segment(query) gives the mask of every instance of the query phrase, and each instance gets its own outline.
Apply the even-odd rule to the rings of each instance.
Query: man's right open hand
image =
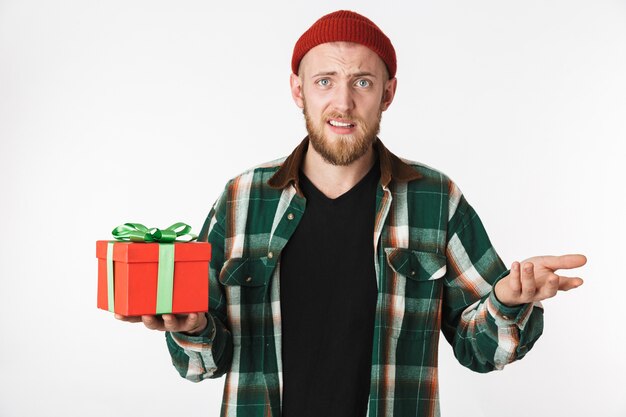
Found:
[[[119,320],[134,323],[142,322],[148,328],[154,330],[186,333],[190,335],[198,335],[207,327],[207,316],[203,313],[175,314],[164,314],[160,316],[153,315],[133,316],[124,316],[119,314],[115,314],[115,318]]]

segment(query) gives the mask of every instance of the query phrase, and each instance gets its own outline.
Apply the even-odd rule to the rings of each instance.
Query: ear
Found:
[[[386,81],[383,93],[381,104],[381,110],[384,111],[388,109],[392,102],[394,98],[396,90],[397,84],[397,80],[395,77],[387,81]]]
[[[303,90],[302,81],[298,75],[292,73],[290,77],[290,85],[291,89],[292,97],[297,106],[302,109],[304,108]]]

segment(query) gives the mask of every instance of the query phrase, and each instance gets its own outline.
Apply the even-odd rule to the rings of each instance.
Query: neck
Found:
[[[350,164],[345,166],[338,166],[329,163],[309,145],[303,163],[302,170],[307,177],[323,194],[332,199],[336,198],[348,191],[358,183],[369,171],[375,162],[375,153],[372,145],[364,155]]]

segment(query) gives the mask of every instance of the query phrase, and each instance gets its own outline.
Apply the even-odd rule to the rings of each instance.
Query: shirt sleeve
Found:
[[[475,211],[467,202],[459,189],[454,183],[450,181],[449,192],[449,209],[446,253],[447,263],[444,290],[442,332],[453,348],[455,356],[461,364],[477,372],[487,372],[497,369],[501,369],[506,365],[523,357],[532,347],[541,334],[543,327],[543,309],[540,303],[511,307],[503,305],[496,297],[493,289],[497,281],[507,276],[509,272],[491,244],[483,225]]]
[[[224,191],[212,208],[199,235],[198,241],[208,241],[211,245],[211,258],[209,266],[209,311],[206,315],[208,323],[206,328],[201,334],[192,336],[181,333],[166,332],[166,340],[173,364],[181,376],[191,381],[198,382],[204,379],[220,377],[230,369],[232,358],[232,352],[233,346],[231,333],[227,326],[226,309],[226,300],[223,287],[218,278],[224,262],[224,250],[225,232],[224,225],[227,191]]]

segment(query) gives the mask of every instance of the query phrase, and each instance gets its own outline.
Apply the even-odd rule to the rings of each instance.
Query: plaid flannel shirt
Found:
[[[443,333],[461,364],[475,371],[488,372],[523,357],[542,333],[543,313],[540,303],[511,308],[499,303],[492,290],[493,284],[508,272],[492,246],[480,220],[455,184],[442,173],[420,164],[402,160],[390,153],[378,139],[375,145],[379,158],[381,177],[376,198],[376,214],[373,240],[378,291],[373,346],[368,417],[410,416],[431,417],[439,415],[437,361],[439,334]],[[280,255],[302,216],[307,204],[298,186],[298,171],[308,145],[306,137],[290,156],[252,169],[229,181],[224,191],[211,210],[200,234],[200,240],[211,242],[209,324],[203,335],[190,336],[179,333],[165,333],[173,363],[182,377],[195,381],[226,375],[221,416],[246,417],[281,416],[282,373],[281,358]]]

